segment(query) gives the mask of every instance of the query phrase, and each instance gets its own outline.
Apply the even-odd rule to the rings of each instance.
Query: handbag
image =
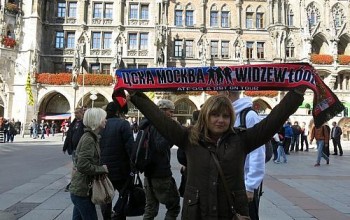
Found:
[[[231,196],[231,194],[227,184],[226,179],[223,172],[216,155],[215,156],[214,152],[210,151],[210,153],[218,170],[221,180],[223,184],[227,199],[232,213],[233,213],[233,217],[232,220],[250,220],[250,217],[248,216],[243,216],[237,213],[234,208],[234,202]]]
[[[145,191],[144,191],[142,182],[138,172],[131,172],[128,179],[125,184],[121,191],[119,193],[119,197],[113,209],[116,213],[119,213],[129,217],[136,216],[140,216],[144,214],[146,201]]]
[[[91,200],[94,204],[99,205],[105,204],[112,203],[113,197],[114,199],[115,191],[113,185],[105,173],[104,175],[98,175],[94,177],[92,184],[92,195]]]

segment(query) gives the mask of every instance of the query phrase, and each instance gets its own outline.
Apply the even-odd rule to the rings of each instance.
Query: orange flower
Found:
[[[333,62],[333,57],[332,55],[320,54],[311,54],[311,62],[315,64],[332,64]]]
[[[36,74],[36,81],[37,83],[55,85],[63,85],[70,84],[72,81],[72,74],[70,73],[60,73],[56,74],[52,73],[38,73],[40,74]]]
[[[278,91],[273,91],[267,90],[265,91],[244,91],[244,95],[252,97],[261,96],[270,97],[270,98],[274,97],[278,95]]]
[[[108,86],[112,84],[113,82],[113,77],[112,75],[100,74],[84,74],[84,85],[99,85]],[[83,74],[79,74],[77,80],[78,84],[81,85],[83,84]]]
[[[350,55],[338,55],[338,58],[339,64],[343,65],[347,65],[350,64]]]

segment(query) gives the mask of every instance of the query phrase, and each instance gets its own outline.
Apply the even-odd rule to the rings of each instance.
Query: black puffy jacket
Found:
[[[140,124],[140,129],[143,129],[145,125],[151,126],[150,127],[150,138],[149,143],[151,150],[151,154],[152,160],[150,164],[145,171],[145,176],[151,178],[160,178],[172,176],[170,161],[171,155],[170,150],[173,145],[160,134],[155,128],[147,119],[144,119]]]
[[[129,122],[123,119],[119,118],[109,118],[104,129],[101,132],[100,146],[101,150],[101,165],[107,165],[109,173],[109,177],[111,181],[123,180],[127,178],[130,172],[130,157],[132,150],[134,142],[133,135]]]

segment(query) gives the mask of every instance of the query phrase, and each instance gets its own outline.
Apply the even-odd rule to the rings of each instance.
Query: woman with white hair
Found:
[[[104,128],[106,124],[106,112],[100,108],[91,108],[86,111],[83,119],[83,123],[86,127],[84,133],[79,142],[76,151],[76,156],[74,162],[74,167],[76,171],[72,178],[70,187],[71,199],[74,205],[72,220],[97,220],[98,218],[95,206],[91,201],[91,191],[90,185],[93,180],[93,176],[108,173],[107,165],[99,165],[100,157],[99,135],[100,130]]]

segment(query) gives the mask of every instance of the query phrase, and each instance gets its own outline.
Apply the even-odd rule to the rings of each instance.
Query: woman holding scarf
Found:
[[[184,195],[182,215],[182,219],[203,219],[207,220],[222,219],[232,219],[236,212],[242,216],[248,216],[248,202],[245,190],[244,177],[244,163],[246,155],[269,140],[278,130],[288,118],[292,114],[296,111],[303,101],[303,97],[306,87],[295,89],[288,93],[267,117],[253,127],[245,130],[239,129],[232,129],[235,119],[235,114],[230,101],[227,97],[220,95],[211,97],[206,101],[201,109],[197,123],[193,127],[187,128],[183,127],[175,121],[167,118],[151,100],[147,96],[140,92],[129,91],[130,100],[159,131],[167,139],[172,143],[180,147],[185,151],[187,158],[187,167],[188,177]],[[214,161],[214,155],[216,155],[222,168],[233,203],[233,207],[228,206],[229,200],[222,180],[217,167]]]

